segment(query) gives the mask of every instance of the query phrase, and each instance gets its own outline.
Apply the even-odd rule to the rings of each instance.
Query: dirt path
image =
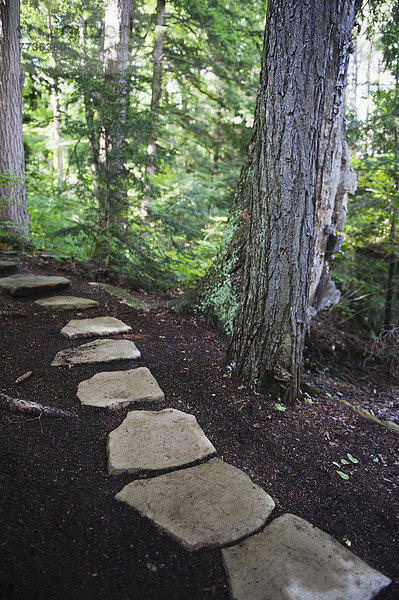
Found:
[[[77,384],[104,369],[98,365],[49,368],[54,355],[67,344],[58,333],[68,319],[80,316],[76,313],[51,313],[33,303],[33,299],[16,300],[0,294],[1,383],[0,392],[75,411],[79,418],[47,420],[0,413],[1,451],[0,597],[6,599],[88,599],[133,598],[141,600],[229,598],[220,550],[206,549],[191,554],[125,505],[114,501],[114,495],[131,480],[131,475],[106,476],[106,436],[121,423],[128,410],[107,413],[81,404],[76,397]],[[225,371],[224,357],[227,341],[198,318],[183,318],[164,310],[141,313],[120,302],[101,288],[90,286],[82,275],[57,270],[25,258],[25,270],[64,275],[73,279],[69,294],[86,296],[99,301],[102,308],[85,311],[85,316],[114,315],[132,327],[133,333],[118,337],[135,340],[143,355],[136,365],[149,367],[166,395],[164,403],[137,407],[154,410],[171,407],[194,414],[221,458],[244,471],[276,500],[276,515],[289,512],[305,518],[333,536],[369,564],[393,579],[398,578],[397,564],[398,466],[398,436],[362,419],[333,398],[313,398],[313,403],[303,403],[292,410],[280,411],[267,400],[249,393]],[[329,373],[332,394],[341,392],[346,373],[339,366],[349,363],[355,341],[345,337],[349,350],[335,357],[328,354],[326,341],[335,335],[342,340],[342,332],[330,325],[314,329],[308,366]],[[351,382],[351,394],[364,397],[369,387],[394,397],[396,389],[381,371],[370,371],[364,386]],[[377,597],[382,600],[398,598],[399,586],[394,584]],[[336,466],[349,453],[360,462],[355,464]],[[128,361],[107,366],[107,370],[129,369]],[[14,380],[29,370],[34,375],[18,385]],[[343,470],[350,476],[345,482],[336,471]],[[67,345],[81,344],[80,339]]]

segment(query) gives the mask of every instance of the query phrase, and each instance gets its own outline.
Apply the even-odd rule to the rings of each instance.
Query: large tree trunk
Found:
[[[346,193],[354,188],[354,181],[343,139],[343,111],[347,68],[356,9],[356,0],[312,0],[303,4],[291,0],[270,0],[268,6],[262,64],[253,135],[241,176],[221,252],[199,296],[199,306],[216,315],[228,328],[234,319],[233,335],[227,358],[239,376],[254,388],[268,393],[290,404],[297,398],[306,327],[316,311],[338,300],[339,295],[331,282],[326,261],[338,248],[342,238],[335,233],[344,226]]]
[[[29,218],[27,210],[24,177],[25,169],[22,124],[22,85],[23,81],[20,58],[20,5],[18,0],[0,0],[0,236],[15,247],[23,246],[26,241],[29,230]]]

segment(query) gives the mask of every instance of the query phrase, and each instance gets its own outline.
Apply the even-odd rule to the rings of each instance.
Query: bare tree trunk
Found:
[[[88,130],[88,142],[89,148],[90,166],[93,176],[93,182],[94,194],[97,199],[99,198],[99,183],[100,179],[99,162],[99,137],[95,120],[96,107],[98,104],[98,91],[91,93],[88,82],[92,80],[92,73],[88,73],[87,55],[89,51],[87,36],[87,25],[82,16],[79,20],[79,39],[81,54],[80,67],[81,65],[81,79],[82,93],[84,105],[87,130]],[[101,72],[102,58],[102,53],[98,59],[98,72]]]
[[[396,222],[398,215],[398,211],[394,211],[391,219],[389,240],[390,246],[389,264],[387,281],[384,316],[383,329],[386,331],[392,329],[394,325],[394,317],[393,312],[396,283],[395,281],[398,269],[398,262],[397,251],[398,243],[397,239]]]
[[[25,172],[22,121],[22,89],[23,79],[20,58],[20,5],[18,0],[0,0],[0,227],[0,236],[15,247],[22,246],[26,243],[29,230],[29,218],[27,210],[24,176]]]
[[[126,124],[129,99],[129,88],[127,77],[129,62],[130,0],[108,0],[105,13],[105,24],[103,71],[103,89],[102,106],[100,111],[102,127],[99,139],[99,169],[102,175],[99,187],[100,213],[100,231],[102,238],[99,242],[97,253],[104,265],[108,265],[109,257],[109,237],[116,232],[115,224],[119,230],[123,229],[121,218],[126,206],[126,188],[124,180],[125,172],[123,152],[126,132]]]
[[[388,274],[387,283],[385,304],[384,321],[383,326],[384,330],[390,330],[394,325],[394,316],[393,312],[396,282],[395,280],[398,270],[398,257],[399,243],[397,237],[397,221],[399,217],[399,210],[395,205],[392,209],[390,228],[389,245],[390,249]],[[396,65],[395,82],[396,91],[395,98],[396,113],[397,117],[395,124],[394,141],[394,155],[395,175],[394,188],[397,193],[399,189],[399,129],[398,124],[399,114],[399,58]]]
[[[60,100],[58,90],[58,79],[55,74],[56,63],[53,51],[52,50],[52,43],[50,43],[49,58],[49,64],[51,69],[53,69],[53,73],[50,78],[50,106],[53,114],[53,118],[51,128],[51,134],[50,144],[53,154],[53,165],[55,177],[58,184],[62,183],[64,179],[63,152],[61,134],[60,111]],[[47,23],[48,23],[49,36],[51,41],[53,37],[53,25],[50,11],[49,11]]]

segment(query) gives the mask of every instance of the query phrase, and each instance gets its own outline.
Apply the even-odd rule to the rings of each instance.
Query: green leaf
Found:
[[[349,475],[348,475],[345,473],[341,471],[338,470],[336,471],[342,479],[347,480],[349,479]]]
[[[275,403],[275,406],[277,410],[281,411],[285,411],[286,409],[287,408],[283,405],[279,403]]]
[[[358,459],[354,458],[350,453],[347,453],[347,456],[350,461],[355,464],[357,464],[359,462]]]
[[[350,464],[349,461],[348,461],[345,459],[341,459],[341,463],[345,465],[349,465]]]

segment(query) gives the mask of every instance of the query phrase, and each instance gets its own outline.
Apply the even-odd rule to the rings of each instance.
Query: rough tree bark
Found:
[[[23,79],[20,58],[20,4],[18,0],[0,0],[0,236],[15,247],[20,247],[25,244],[29,230],[29,218],[27,210],[24,176],[25,169],[22,124],[22,89]]]
[[[356,0],[315,0],[299,3],[294,0],[270,0],[268,6],[262,63],[253,134],[241,175],[221,251],[203,286],[196,292],[196,304],[203,310],[216,316],[228,331],[234,321],[228,359],[239,377],[251,386],[289,404],[294,402],[298,394],[305,333],[310,319],[317,311],[337,301],[339,296],[330,278],[327,260],[339,248],[342,237],[336,232],[344,227],[346,208],[346,193],[353,190],[355,183],[343,137],[344,121],[344,95],[352,29],[359,4]]]

